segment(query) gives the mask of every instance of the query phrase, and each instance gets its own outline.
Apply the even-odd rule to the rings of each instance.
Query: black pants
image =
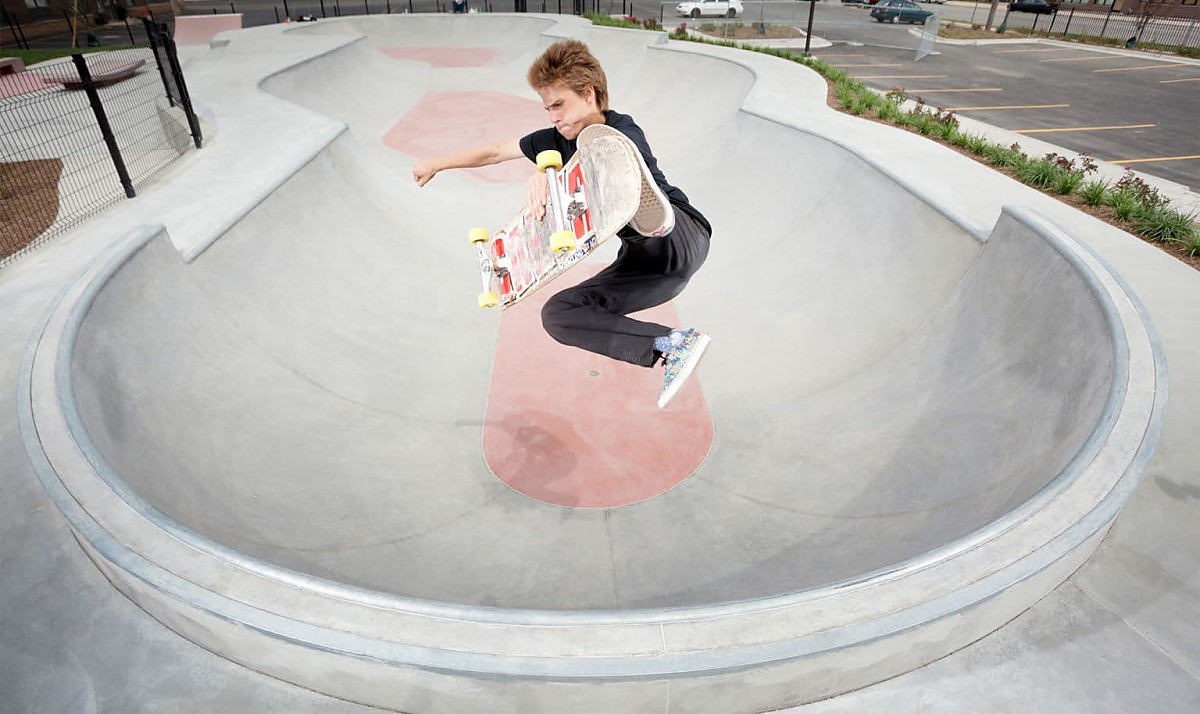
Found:
[[[676,218],[675,229],[666,236],[655,238],[640,237],[623,238],[616,261],[592,278],[551,297],[542,310],[543,327],[557,342],[649,368],[655,361],[654,338],[670,334],[671,327],[630,319],[628,314],[666,303],[680,293],[707,258],[710,237],[706,229],[684,211],[674,208]]]

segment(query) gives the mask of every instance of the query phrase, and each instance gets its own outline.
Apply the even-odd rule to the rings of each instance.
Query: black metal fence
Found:
[[[1072,9],[1050,14],[1037,14],[1018,12],[1008,12],[1001,23],[1007,29],[1025,29],[1037,33],[1044,32],[1050,36],[1104,38],[1133,46],[1149,44],[1165,47],[1200,47],[1200,29],[1197,18],[1145,17],[1113,11],[1099,12]]]
[[[73,56],[0,77],[0,268],[123,198],[135,196],[137,188],[192,147],[200,147],[202,139],[172,44],[163,27],[150,25],[153,47]],[[160,69],[155,55],[166,61]]]

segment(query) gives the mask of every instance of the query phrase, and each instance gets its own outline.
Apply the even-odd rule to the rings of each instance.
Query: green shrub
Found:
[[[860,104],[864,110],[876,110],[881,106],[884,100],[881,96],[864,85],[859,84],[857,88],[858,99]]]
[[[951,127],[945,134],[943,137],[945,140],[953,145],[964,148],[968,139],[969,135],[958,131],[957,127]]]
[[[1109,187],[1108,182],[1098,179],[1086,183],[1082,188],[1080,194],[1086,204],[1090,206],[1100,206],[1106,204]]]
[[[889,121],[898,121],[903,113],[900,107],[899,101],[894,101],[889,98],[885,98],[878,107],[877,115],[880,120]]]
[[[1135,196],[1126,192],[1114,191],[1110,191],[1107,196],[1106,204],[1113,209],[1114,213],[1118,219],[1125,221],[1131,220],[1141,207]]]
[[[1052,187],[1054,191],[1060,195],[1071,195],[1077,192],[1082,185],[1085,179],[1083,174],[1075,172],[1062,172],[1056,177]]]
[[[1148,210],[1152,210],[1166,205],[1169,201],[1159,193],[1157,189],[1145,183],[1141,178],[1134,175],[1132,169],[1127,168],[1122,176],[1112,188],[1112,193],[1130,197],[1134,202]]]
[[[1194,252],[1198,242],[1196,219],[1197,213],[1185,214],[1163,206],[1136,212],[1133,218],[1133,224],[1136,231],[1145,238],[1158,242],[1179,244],[1192,247]]]
[[[963,147],[977,155],[983,155],[986,148],[989,144],[988,140],[981,135],[967,135],[966,141]]]
[[[1020,150],[1019,145],[1015,143],[1008,147],[997,144],[993,144],[989,143],[988,147],[984,151],[984,155],[987,160],[997,166],[1004,168],[1017,168],[1028,161],[1028,157]]]
[[[852,83],[848,82],[839,82],[835,84],[835,93],[838,99],[846,110],[856,115],[861,113],[858,102],[858,96]]]
[[[1053,184],[1057,176],[1054,165],[1050,162],[1044,159],[1032,159],[1017,166],[1017,176],[1023,183],[1039,188],[1046,188]]]

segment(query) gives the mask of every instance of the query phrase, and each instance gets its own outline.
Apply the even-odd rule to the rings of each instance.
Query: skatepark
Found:
[[[156,660],[149,671],[171,683],[151,701],[296,711],[768,711],[820,701],[810,711],[1009,709],[985,682],[1037,688],[1082,710],[1185,711],[1200,700],[1196,623],[1197,411],[1200,407],[1197,273],[1130,236],[920,137],[830,111],[819,75],[780,58],[668,40],[661,34],[600,28],[570,16],[358,17],[233,32],[187,54],[185,69],[208,139],[137,200],[113,209],[1,275],[8,423],[4,436],[5,561],[21,573],[12,598],[36,613],[5,642],[5,682],[28,705],[148,701],[133,687],[100,683],[96,659],[110,636]],[[529,166],[442,174],[422,189],[410,180],[414,159],[538,128],[545,115],[523,72],[547,44],[565,36],[584,38],[607,68],[613,106],[642,124],[667,175],[714,223],[711,257],[670,314],[713,334],[713,348],[679,405],[658,413],[647,372],[528,344],[528,355],[561,368],[520,370],[524,398],[496,381],[508,356],[500,315],[474,307],[478,281],[466,231],[511,217]],[[49,546],[83,595],[47,594],[53,577],[29,559]],[[664,476],[639,489],[618,490],[646,472]],[[1094,686],[1121,671],[1141,685]],[[27,682],[64,681],[54,694]],[[200,695],[203,680],[227,683]]]

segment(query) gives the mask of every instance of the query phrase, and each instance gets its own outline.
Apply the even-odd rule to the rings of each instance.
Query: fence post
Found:
[[[804,56],[809,58],[811,55],[810,50],[811,34],[813,25],[814,13],[816,4],[815,0],[810,0],[809,5],[809,13],[806,32]]]
[[[1106,15],[1105,19],[1100,35],[1101,39],[1105,37],[1110,18],[1114,11],[1115,3],[1114,5],[1110,5],[1108,13]]]
[[[0,6],[0,21],[8,25],[12,28],[14,37],[21,48],[27,50],[29,49],[28,43],[21,28],[20,24],[16,19],[11,17]]]
[[[1075,9],[1072,7],[1070,11],[1066,25],[1063,32],[1063,38],[1066,38],[1068,34],[1070,25],[1074,15]]]
[[[170,106],[175,108],[174,93],[170,89],[168,78],[166,73],[167,69],[162,61],[160,53],[161,44],[157,35],[154,24],[148,19],[143,16],[142,21],[148,37],[152,52],[155,56],[157,66],[159,70],[160,78],[166,91],[167,98]]]
[[[194,111],[177,54],[177,48],[165,24],[157,24],[143,17],[143,20],[170,105],[182,108],[186,116],[195,147],[199,149],[202,144],[202,135],[198,120]]]
[[[104,140],[125,193],[128,198],[134,198],[136,194],[115,138],[83,55],[78,53],[71,56],[78,72]]]

